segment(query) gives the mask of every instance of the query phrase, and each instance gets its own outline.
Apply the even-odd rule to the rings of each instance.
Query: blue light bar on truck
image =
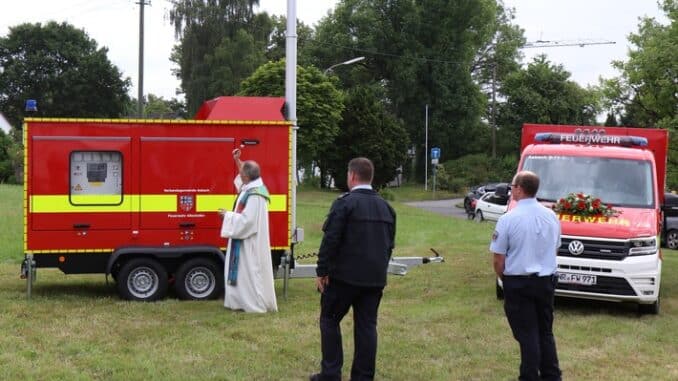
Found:
[[[599,134],[584,134],[551,133],[536,133],[534,141],[544,143],[567,144],[605,145],[626,146],[639,146],[644,147],[648,146],[648,142],[647,138],[634,136],[623,136]]]

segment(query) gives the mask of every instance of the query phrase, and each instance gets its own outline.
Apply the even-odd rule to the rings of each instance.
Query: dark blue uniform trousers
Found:
[[[520,375],[519,380],[561,380],[561,373],[558,362],[555,340],[552,330],[554,305],[554,293],[556,282],[555,276],[504,276],[503,280],[504,296],[504,309],[514,337],[519,342],[521,355]]]
[[[351,381],[373,380],[375,372],[375,367],[377,347],[377,314],[383,291],[383,287],[363,287],[355,286],[339,281],[331,279],[321,297],[320,323],[322,356],[320,376],[322,380],[341,380],[341,372],[343,364],[343,350],[340,323],[351,307],[353,307],[355,352],[351,372]]]

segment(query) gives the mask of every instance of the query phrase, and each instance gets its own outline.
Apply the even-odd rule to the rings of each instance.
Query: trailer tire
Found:
[[[174,286],[178,297],[183,300],[202,300],[215,299],[220,293],[223,286],[223,279],[222,272],[215,261],[205,258],[194,258],[183,263],[178,269],[175,274],[175,282]]]
[[[666,240],[666,246],[670,249],[678,249],[678,230],[672,229],[666,233],[666,237],[665,242]]]
[[[123,299],[139,301],[154,301],[164,298],[167,292],[168,286],[168,275],[166,269],[157,261],[151,258],[134,258],[124,263],[119,272],[117,278],[117,286],[119,294]]]

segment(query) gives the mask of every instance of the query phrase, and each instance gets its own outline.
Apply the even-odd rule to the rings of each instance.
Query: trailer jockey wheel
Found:
[[[150,258],[134,258],[123,264],[117,276],[117,285],[118,291],[121,297],[128,300],[145,301],[153,301],[161,299],[166,295],[168,286],[168,277],[167,272],[163,266],[155,260]]]
[[[213,299],[217,297],[223,288],[223,273],[218,265],[212,260],[205,258],[194,258],[183,263],[176,272],[175,277],[175,290],[179,298],[185,300],[200,300]]]

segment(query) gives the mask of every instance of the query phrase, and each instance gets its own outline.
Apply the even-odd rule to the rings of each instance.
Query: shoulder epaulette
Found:
[[[344,193],[339,196],[338,195],[338,199],[341,199],[349,195],[350,193],[351,192],[346,192]]]

